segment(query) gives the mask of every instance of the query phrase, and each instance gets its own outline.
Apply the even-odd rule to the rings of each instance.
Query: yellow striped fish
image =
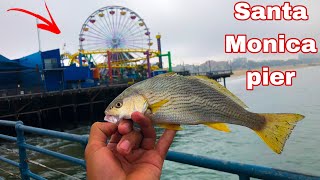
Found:
[[[247,127],[255,131],[268,146],[275,152],[279,154],[281,153],[288,137],[298,121],[305,117],[299,114],[261,114],[250,112],[246,110],[247,106],[239,99],[219,83],[204,76],[191,76],[187,77],[178,75],[174,73],[166,73],[137,83],[129,87],[111,102],[105,111],[105,121],[117,123],[122,119],[131,119],[131,114],[136,111],[143,113],[151,119],[156,124],[166,129],[181,130],[180,124],[191,125],[203,124],[215,129],[226,132],[230,131],[228,127],[225,123],[235,124]]]

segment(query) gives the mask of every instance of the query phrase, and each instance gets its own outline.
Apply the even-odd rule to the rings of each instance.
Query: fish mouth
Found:
[[[117,116],[106,115],[104,118],[105,121],[116,124],[116,123],[120,121],[120,118]]]

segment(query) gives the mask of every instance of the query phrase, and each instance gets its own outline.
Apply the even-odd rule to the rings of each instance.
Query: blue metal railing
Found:
[[[46,179],[36,174],[32,173],[29,169],[27,156],[26,149],[37,152],[57,158],[66,161],[70,162],[74,164],[79,165],[85,168],[86,165],[84,160],[60,153],[34,146],[26,143],[25,140],[24,132],[26,132],[53,137],[70,141],[75,142],[81,143],[85,147],[87,143],[88,137],[89,136],[72,134],[61,132],[26,126],[20,121],[17,122],[13,121],[0,120],[0,126],[4,126],[15,127],[16,132],[18,137],[14,137],[6,135],[0,134],[0,139],[8,140],[9,141],[16,142],[19,150],[19,163],[11,160],[4,157],[0,156],[0,161],[2,161],[19,168],[20,172],[21,179],[30,179],[30,177],[39,180]]]
[[[34,151],[76,164],[85,168],[86,165],[84,160],[60,153],[34,146],[26,143],[24,133],[25,132],[48,136],[61,139],[79,143],[85,147],[89,137],[85,135],[79,135],[49,130],[27,126],[20,121],[12,121],[0,120],[0,126],[4,126],[15,127],[17,137],[0,134],[0,138],[9,141],[16,142],[19,150],[19,163],[1,156],[0,157],[0,161],[4,162],[19,168],[21,179],[29,180],[31,178],[39,180],[44,180],[45,178],[31,172],[28,165],[28,160],[26,150]],[[313,176],[292,172],[275,169],[269,167],[265,167],[220,160],[189,154],[171,151],[169,151],[166,158],[167,160],[190,165],[221,171],[238,175],[240,180],[248,180],[250,177],[262,179],[275,179],[306,180],[313,180],[320,179],[320,177]]]

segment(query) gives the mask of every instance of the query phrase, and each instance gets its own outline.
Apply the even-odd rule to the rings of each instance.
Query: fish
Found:
[[[182,76],[175,73],[166,73],[145,80],[132,85],[126,89],[111,102],[105,110],[105,116],[104,120],[116,124],[123,119],[131,119],[131,114],[137,111],[144,114],[151,119],[153,123],[165,129],[182,130],[181,125],[197,125],[202,124],[219,131],[231,132],[227,124],[233,124],[243,126],[253,130],[275,153],[280,154],[283,150],[285,143],[289,137],[297,122],[305,118],[303,115],[292,113],[256,113],[248,111],[248,106],[236,96],[218,82],[205,76]]]

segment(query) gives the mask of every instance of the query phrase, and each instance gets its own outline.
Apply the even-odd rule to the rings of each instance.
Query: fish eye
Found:
[[[122,103],[121,102],[117,102],[115,106],[116,108],[120,108],[122,105]]]

